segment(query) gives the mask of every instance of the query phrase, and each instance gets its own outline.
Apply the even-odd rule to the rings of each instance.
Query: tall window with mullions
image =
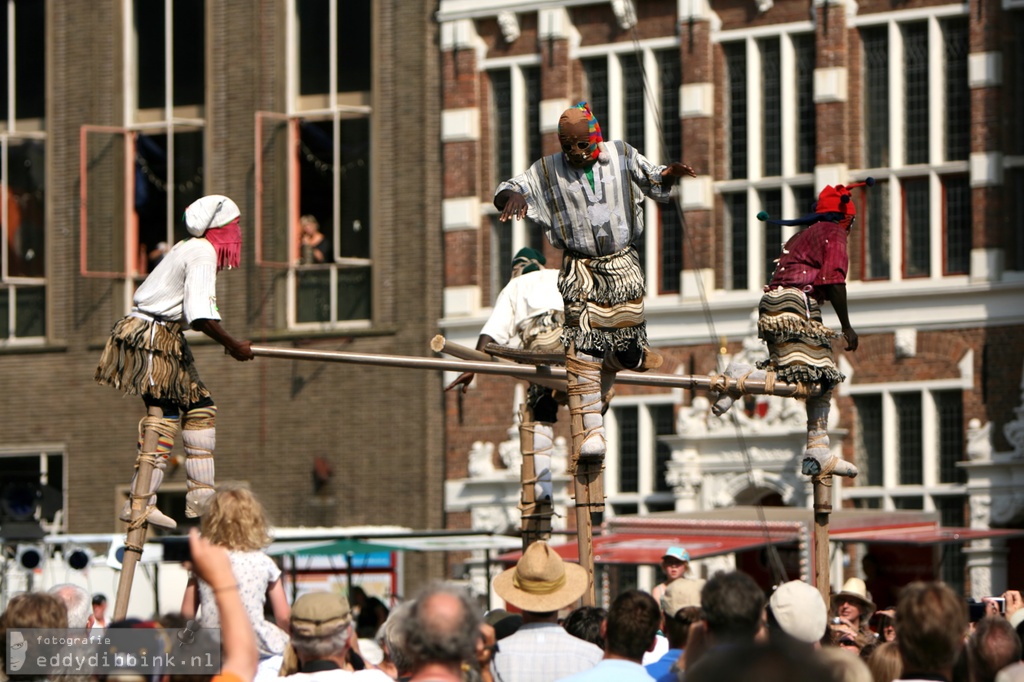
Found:
[[[910,164],[929,163],[929,110],[931,105],[929,101],[928,34],[928,28],[926,22],[916,22],[903,25],[902,29],[904,45],[904,119],[905,141],[905,163]]]
[[[944,41],[945,72],[945,107],[946,111],[945,134],[946,160],[968,160],[970,149],[970,94],[968,82],[968,55],[970,50],[967,19],[962,17],[946,20],[941,24]]]
[[[970,269],[970,254],[972,241],[971,208],[971,190],[968,176],[964,175],[943,176],[944,208],[945,206],[944,237],[945,265],[943,274],[968,274]]]
[[[763,224],[764,240],[764,248],[763,257],[764,267],[762,279],[765,284],[769,282],[774,273],[777,259],[782,251],[782,225],[767,222]],[[761,196],[762,209],[770,216],[777,217],[782,214],[782,194],[780,189],[762,191]]]
[[[658,65],[660,85],[660,106],[663,158],[659,159],[662,164],[683,159],[679,96],[681,81],[680,56],[677,48],[655,51],[655,57]],[[659,204],[660,228],[660,258],[658,280],[660,293],[679,293],[680,273],[683,268],[683,226],[677,203],[674,199],[665,204]]]
[[[746,178],[748,174],[747,165],[747,111],[746,47],[744,41],[722,43],[727,73],[727,125],[726,136],[728,167],[728,178],[733,179]]]
[[[608,68],[607,57],[590,58],[581,60],[581,65],[585,74],[587,98],[591,111],[597,119],[606,137],[610,133],[612,121],[608,117]]]
[[[645,153],[646,139],[644,120],[645,101],[644,96],[645,78],[643,70],[637,56],[630,54],[621,57],[623,109],[625,121],[625,141],[643,154]],[[634,246],[637,250],[642,268],[646,269],[646,243],[647,231],[643,231],[634,241]]]
[[[738,192],[723,195],[725,207],[726,228],[725,235],[725,276],[726,280],[724,285],[727,290],[745,290],[748,285],[748,256],[747,243],[748,225],[747,221],[748,205],[746,192]]]
[[[523,67],[522,72],[526,96],[526,120],[527,158],[529,164],[542,157],[542,142],[540,130],[540,105],[541,97],[540,66]]]
[[[510,72],[506,69],[496,69],[488,73],[491,86],[492,122],[492,156],[494,160],[495,184],[513,176],[512,159],[511,149],[507,142],[511,137],[511,79]]]
[[[816,162],[816,107],[814,101],[814,70],[816,65],[815,34],[800,34],[793,36],[792,41],[796,64],[797,116],[798,129],[797,136],[797,171],[801,173],[813,172]]]
[[[887,26],[863,28],[860,32],[863,50],[864,67],[863,102],[864,126],[864,142],[867,168],[877,168],[889,166],[890,162],[889,139],[889,47]]]
[[[782,111],[780,49],[779,39],[775,37],[758,40],[761,60],[761,78],[763,115],[762,120],[762,167],[764,176],[778,176],[782,174]]]

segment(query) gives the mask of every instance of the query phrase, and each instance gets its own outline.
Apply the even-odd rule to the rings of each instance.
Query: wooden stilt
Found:
[[[140,560],[148,529],[148,523],[135,522],[144,516],[149,496],[131,495],[131,522],[126,536],[125,547],[114,607],[113,620],[122,620],[126,617],[136,565]],[[147,459],[139,459],[137,477],[133,490],[149,491],[154,468],[152,462]],[[156,451],[159,433],[154,429],[146,428],[143,435],[142,452],[152,453]],[[150,406],[148,410],[148,416],[159,419],[163,416],[162,408]]]
[[[575,500],[579,562],[588,572],[588,587],[583,596],[583,606],[596,606],[596,593],[595,568],[593,550],[593,526],[592,513],[603,510],[604,500],[602,471],[603,467],[603,459],[593,458],[583,458],[578,460],[576,473],[574,479],[574,496]]]
[[[826,605],[830,605],[830,553],[829,534],[830,514],[832,510],[832,475],[812,478],[814,521],[814,577],[815,583]]]
[[[584,397],[579,390],[574,390],[578,380],[573,374],[569,373],[567,377],[568,385],[568,399],[570,411],[570,425],[572,450],[569,471],[574,477],[574,498],[576,518],[579,564],[588,572],[588,587],[583,596],[583,606],[596,606],[596,594],[595,571],[593,552],[593,513],[604,508],[603,480],[601,474],[603,467],[603,457],[581,457],[580,455],[586,432],[584,421],[583,405]],[[572,344],[568,350],[567,356],[575,359],[575,348]],[[601,388],[599,383],[594,392],[600,392]]]
[[[536,450],[533,415],[532,410],[525,404],[520,407],[520,444],[522,456],[521,477],[522,488],[520,509],[522,516],[522,532],[523,550],[525,551],[529,545],[538,540],[549,541],[551,533],[552,502],[547,500],[536,500],[535,485],[537,474],[535,456]]]

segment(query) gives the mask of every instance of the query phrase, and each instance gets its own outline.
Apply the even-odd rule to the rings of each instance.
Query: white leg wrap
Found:
[[[539,502],[550,502],[552,497],[551,454],[553,450],[553,428],[551,424],[538,422],[535,426],[534,433],[534,466],[536,479],[535,488],[535,500]]]
[[[739,363],[731,362],[724,372],[724,376],[741,381],[749,378],[755,380],[764,381],[766,374],[765,370],[756,370],[751,366],[744,363]],[[717,394],[717,399],[712,395],[713,402],[712,411],[715,416],[720,416],[726,413],[731,407],[739,396],[733,394],[728,391],[723,391]],[[740,387],[738,392],[742,392],[742,387]]]
[[[605,432],[602,413],[602,385],[605,372],[601,372],[601,358],[585,353],[577,353],[575,358],[567,358],[570,397],[578,397],[578,401],[570,400],[570,413],[581,414],[584,432],[580,452],[580,457],[603,457],[606,451]]]
[[[855,478],[859,472],[853,464],[833,455],[831,451],[827,428],[831,395],[808,398],[807,403],[807,443],[802,464],[802,472],[806,475],[816,476],[831,474]]]
[[[202,515],[205,510],[205,504],[214,493],[215,473],[213,455],[216,443],[215,408],[203,408],[186,413],[182,433],[182,438],[186,456],[186,470],[188,491],[186,495],[186,516],[193,518]],[[194,412],[201,412],[200,418],[190,419]]]

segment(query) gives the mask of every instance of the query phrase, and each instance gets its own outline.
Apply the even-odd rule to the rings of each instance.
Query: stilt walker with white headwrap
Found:
[[[650,162],[634,148],[621,141],[604,142],[598,120],[583,101],[562,113],[557,127],[561,152],[540,158],[523,173],[498,185],[493,201],[503,221],[527,217],[542,225],[551,244],[564,252],[558,286],[564,300],[566,320],[563,341],[565,347],[573,452],[568,471],[576,477],[575,491],[581,564],[591,566],[591,512],[600,510],[604,503],[600,475],[606,448],[602,397],[609,394],[617,371],[624,369],[651,369],[660,366],[662,359],[648,348],[644,312],[645,278],[635,244],[644,230],[642,206],[645,196],[666,203],[678,177],[696,175],[690,167],[676,161],[666,166]],[[585,603],[594,604],[593,572]]]
[[[564,317],[562,299],[557,287],[558,271],[544,269],[546,260],[543,254],[531,247],[518,251],[512,262],[512,278],[499,294],[489,318],[478,337],[477,350],[482,352],[490,342],[506,346],[513,341],[526,350],[561,350],[561,339]],[[521,481],[523,486],[520,503],[524,551],[533,541],[549,539],[552,531],[553,499],[551,468],[555,423],[560,402],[564,403],[564,395],[544,386],[531,384],[528,390],[526,402],[520,409],[520,446],[522,457]],[[465,371],[445,389],[461,386],[464,393],[473,379],[475,373]]]
[[[137,455],[130,496],[120,515],[130,525],[114,616],[115,620],[124,617],[131,586],[131,574],[141,552],[148,524],[172,530],[177,523],[154,506],[180,424],[185,452],[188,483],[186,516],[200,516],[214,487],[215,405],[208,389],[201,382],[183,331],[190,328],[200,331],[224,346],[226,352],[240,362],[253,359],[250,342],[237,340],[219,324],[220,316],[216,301],[216,274],[222,269],[239,267],[241,252],[240,210],[227,196],[211,195],[197,200],[186,209],[184,219],[190,238],[176,244],[135,292],[132,311],[115,324],[94,376],[99,384],[111,386],[129,395],[141,395],[147,407],[147,415],[140,423]]]

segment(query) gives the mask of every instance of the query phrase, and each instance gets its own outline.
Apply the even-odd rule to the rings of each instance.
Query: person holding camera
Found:
[[[870,630],[869,622],[876,609],[864,581],[859,578],[853,577],[846,580],[841,591],[833,595],[830,616],[830,632],[837,626],[846,626],[854,632],[862,648],[866,642],[875,640],[875,634]]]

